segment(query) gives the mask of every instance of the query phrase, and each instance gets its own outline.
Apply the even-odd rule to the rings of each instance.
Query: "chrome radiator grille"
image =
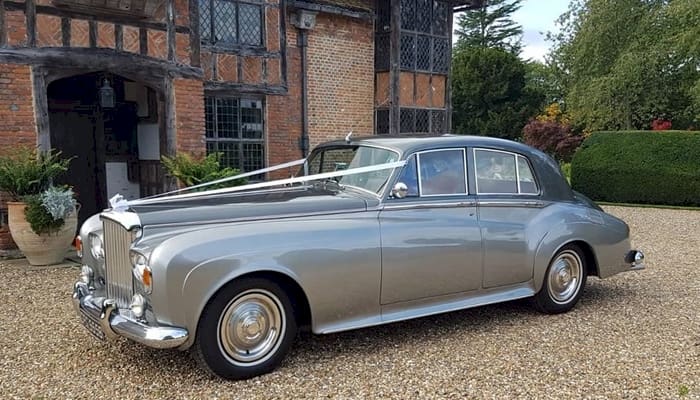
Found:
[[[131,233],[119,224],[107,218],[103,218],[105,263],[106,275],[106,285],[108,298],[115,300],[118,308],[128,308],[133,292],[132,269],[129,254],[131,242]]]

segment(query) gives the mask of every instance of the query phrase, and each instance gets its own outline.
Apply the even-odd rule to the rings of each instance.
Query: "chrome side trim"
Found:
[[[396,210],[425,209],[446,208],[472,207],[476,206],[476,202],[472,201],[461,201],[459,202],[450,202],[409,204],[387,205],[382,208],[382,209],[387,211]]]
[[[433,315],[513,300],[530,297],[536,293],[532,281],[507,287],[465,292],[406,302],[395,303],[381,306],[381,316],[341,323],[321,326],[313,333],[326,334],[379,325]]]
[[[517,207],[538,208],[542,208],[546,206],[545,202],[539,201],[524,201],[520,200],[506,201],[495,201],[489,200],[487,201],[478,201],[477,204],[478,206],[489,207]]]

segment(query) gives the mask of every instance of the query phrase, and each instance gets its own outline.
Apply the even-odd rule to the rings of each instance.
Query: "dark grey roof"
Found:
[[[433,136],[394,136],[386,135],[380,136],[352,137],[351,144],[357,144],[364,143],[391,148],[403,153],[425,150],[440,147],[448,147],[452,146],[459,147],[469,146],[476,147],[494,148],[512,151],[519,153],[528,154],[532,153],[534,149],[521,143],[516,142],[509,140],[484,136],[451,135]],[[342,140],[337,140],[326,144],[333,145],[343,145],[347,143]]]

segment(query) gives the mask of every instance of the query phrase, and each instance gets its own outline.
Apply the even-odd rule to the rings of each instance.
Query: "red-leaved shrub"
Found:
[[[553,156],[557,161],[569,162],[573,155],[584,139],[584,137],[573,133],[570,125],[552,121],[531,120],[523,129],[523,138],[525,143]]]
[[[656,119],[651,122],[651,127],[653,131],[657,131],[670,130],[672,127],[672,122],[668,120],[660,119]]]

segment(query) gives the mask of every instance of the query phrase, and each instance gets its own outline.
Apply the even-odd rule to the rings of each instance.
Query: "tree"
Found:
[[[461,134],[473,134],[494,136],[514,139],[520,137],[521,132],[529,117],[536,114],[544,99],[539,93],[534,93],[526,87],[526,68],[522,61],[514,54],[502,49],[492,48],[469,48],[456,51],[453,63],[452,80],[453,123],[455,132]]]
[[[473,47],[480,48],[500,48],[515,54],[519,54],[521,49],[521,39],[523,28],[512,19],[511,15],[521,7],[521,0],[490,0],[477,9],[466,11],[458,17],[458,27],[455,32],[458,38],[456,48],[461,49]]]
[[[552,65],[544,63],[540,61],[532,60],[525,62],[526,72],[526,86],[528,90],[534,93],[539,93],[543,96],[545,104],[557,103],[563,101],[564,96],[564,92],[556,70]]]
[[[700,98],[695,97],[700,68],[697,40],[700,5],[696,0],[617,0],[613,2],[606,0],[576,0],[561,18],[562,32],[548,37],[555,43],[554,51],[549,55],[550,64],[556,68],[555,75],[566,93],[564,99],[568,111],[576,122],[587,130],[626,129],[649,129],[651,122],[659,118],[672,120],[674,127],[687,128],[697,123]]]

